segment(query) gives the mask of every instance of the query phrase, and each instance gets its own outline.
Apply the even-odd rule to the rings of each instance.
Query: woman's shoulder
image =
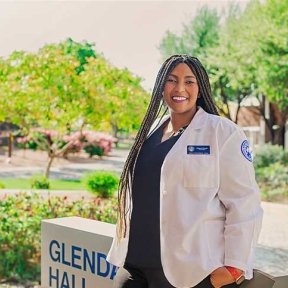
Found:
[[[232,132],[236,131],[237,130],[242,130],[242,128],[234,122],[226,117],[225,117],[221,115],[210,114],[206,112],[208,117],[209,120],[210,118],[211,123],[215,123],[216,126],[221,126],[218,128],[226,129],[224,130],[229,130]]]
[[[246,139],[246,137],[242,127],[238,125],[231,120],[223,116],[219,115],[209,114],[207,112],[210,125],[209,124],[211,130],[212,128],[218,136],[219,139],[220,137],[223,141],[227,140],[234,135],[235,136],[236,136],[240,139]]]

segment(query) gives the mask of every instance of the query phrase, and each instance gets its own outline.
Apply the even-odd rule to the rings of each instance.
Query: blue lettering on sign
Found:
[[[112,266],[112,271],[110,277],[111,280],[113,280],[116,275],[117,271],[118,271],[118,267],[117,267],[113,265]]]
[[[52,280],[55,280],[56,282],[56,287],[58,288],[59,286],[59,269],[56,269],[56,275],[53,275],[52,272],[52,267],[49,267],[49,287],[52,287]]]
[[[65,265],[70,266],[71,265],[70,262],[68,262],[65,258],[65,245],[66,244],[62,243],[62,263]]]
[[[59,269],[56,269],[55,273],[53,275],[52,268],[53,267],[49,267],[49,287],[64,288],[84,288],[86,287],[86,283],[85,278],[82,278],[81,285],[82,283],[81,287],[76,287],[76,277],[73,273],[70,278],[69,275],[67,272],[63,272],[63,275],[60,274]],[[53,284],[54,282],[56,285],[55,287]]]
[[[103,253],[98,253],[97,256],[97,275],[104,277],[107,277],[109,274],[110,269],[110,265],[106,260],[106,255],[102,254]],[[105,272],[101,271],[101,259],[104,259],[104,263],[106,263],[106,270]]]
[[[72,245],[71,247],[72,251],[71,249],[72,257],[71,255],[72,259],[72,267],[79,269],[82,269],[80,268],[82,267],[74,262],[78,259],[81,260],[81,255],[77,255],[76,252],[77,251],[81,252],[82,248],[80,247],[79,247]]]
[[[64,288],[70,288],[70,285],[69,284],[71,284],[71,287],[75,287],[75,275],[72,275],[72,281],[69,283],[69,280],[67,272],[64,272],[63,275],[61,283],[61,286],[59,287]]]
[[[94,275],[95,271],[95,253],[93,250],[92,253],[91,257],[89,257],[89,254],[87,250],[85,249],[84,248],[83,255],[84,260],[83,258],[84,265],[83,266],[84,271],[87,271],[87,268],[86,267],[88,262],[90,270]]]
[[[60,248],[60,244],[57,242],[59,241],[53,240],[50,242],[49,249],[49,254],[51,259],[55,262],[60,262],[60,254],[58,250],[55,250],[55,251],[53,254],[52,250],[53,252],[52,248],[54,244],[54,246],[56,245],[59,250]]]
[[[113,280],[117,272],[118,268],[106,261],[106,255],[100,252],[90,251],[84,248],[74,245],[69,246],[71,247],[66,247],[66,243],[60,243],[56,240],[52,240],[49,245],[49,255],[51,260],[62,264],[68,266],[81,270],[87,271],[98,276],[105,277],[109,277],[109,279]],[[49,269],[49,284],[52,280],[57,282],[57,287],[66,288],[68,282],[73,284],[75,281],[75,277],[68,280],[68,275],[64,274],[59,279],[59,273],[58,268],[54,274],[53,274],[51,269]],[[83,277],[82,282],[85,286],[85,280]],[[71,255],[69,259],[67,255]]]
[[[210,155],[210,146],[208,145],[187,145],[187,154],[200,155]]]

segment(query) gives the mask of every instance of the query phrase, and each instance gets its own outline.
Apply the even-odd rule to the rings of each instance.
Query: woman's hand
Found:
[[[223,266],[218,268],[211,273],[210,278],[211,283],[214,287],[215,288],[221,288],[222,286],[230,284],[235,282],[234,278],[232,276],[228,270]]]

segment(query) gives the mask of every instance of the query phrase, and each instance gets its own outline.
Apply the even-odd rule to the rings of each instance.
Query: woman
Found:
[[[207,73],[198,59],[187,55],[173,55],[164,62],[157,76],[150,103],[138,134],[126,161],[119,185],[119,214],[117,226],[117,234],[107,257],[108,261],[119,267],[113,287],[147,287],[151,288],[180,287],[214,288],[227,287],[237,287],[243,280],[252,278],[253,251],[260,231],[262,217],[259,190],[254,177],[254,169],[247,139],[241,129],[232,122],[219,116],[211,94],[211,90]],[[156,119],[163,110],[163,104],[168,115]]]

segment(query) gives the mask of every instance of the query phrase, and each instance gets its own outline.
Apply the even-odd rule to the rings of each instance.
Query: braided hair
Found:
[[[138,132],[134,143],[127,158],[120,178],[118,194],[118,212],[117,235],[118,240],[119,240],[127,235],[127,215],[131,218],[131,208],[132,198],[131,187],[133,182],[135,163],[141,148],[147,136],[152,125],[161,112],[163,113],[159,121],[159,123],[166,112],[167,112],[168,108],[164,109],[164,114],[163,112],[164,102],[162,92],[163,92],[165,83],[170,73],[178,64],[183,63],[187,64],[196,77],[199,88],[199,93],[200,97],[197,100],[196,105],[202,107],[207,113],[219,115],[215,104],[212,97],[210,82],[206,71],[199,60],[195,57],[184,54],[177,54],[169,57],[162,65],[157,75],[150,102],[140,128]]]

